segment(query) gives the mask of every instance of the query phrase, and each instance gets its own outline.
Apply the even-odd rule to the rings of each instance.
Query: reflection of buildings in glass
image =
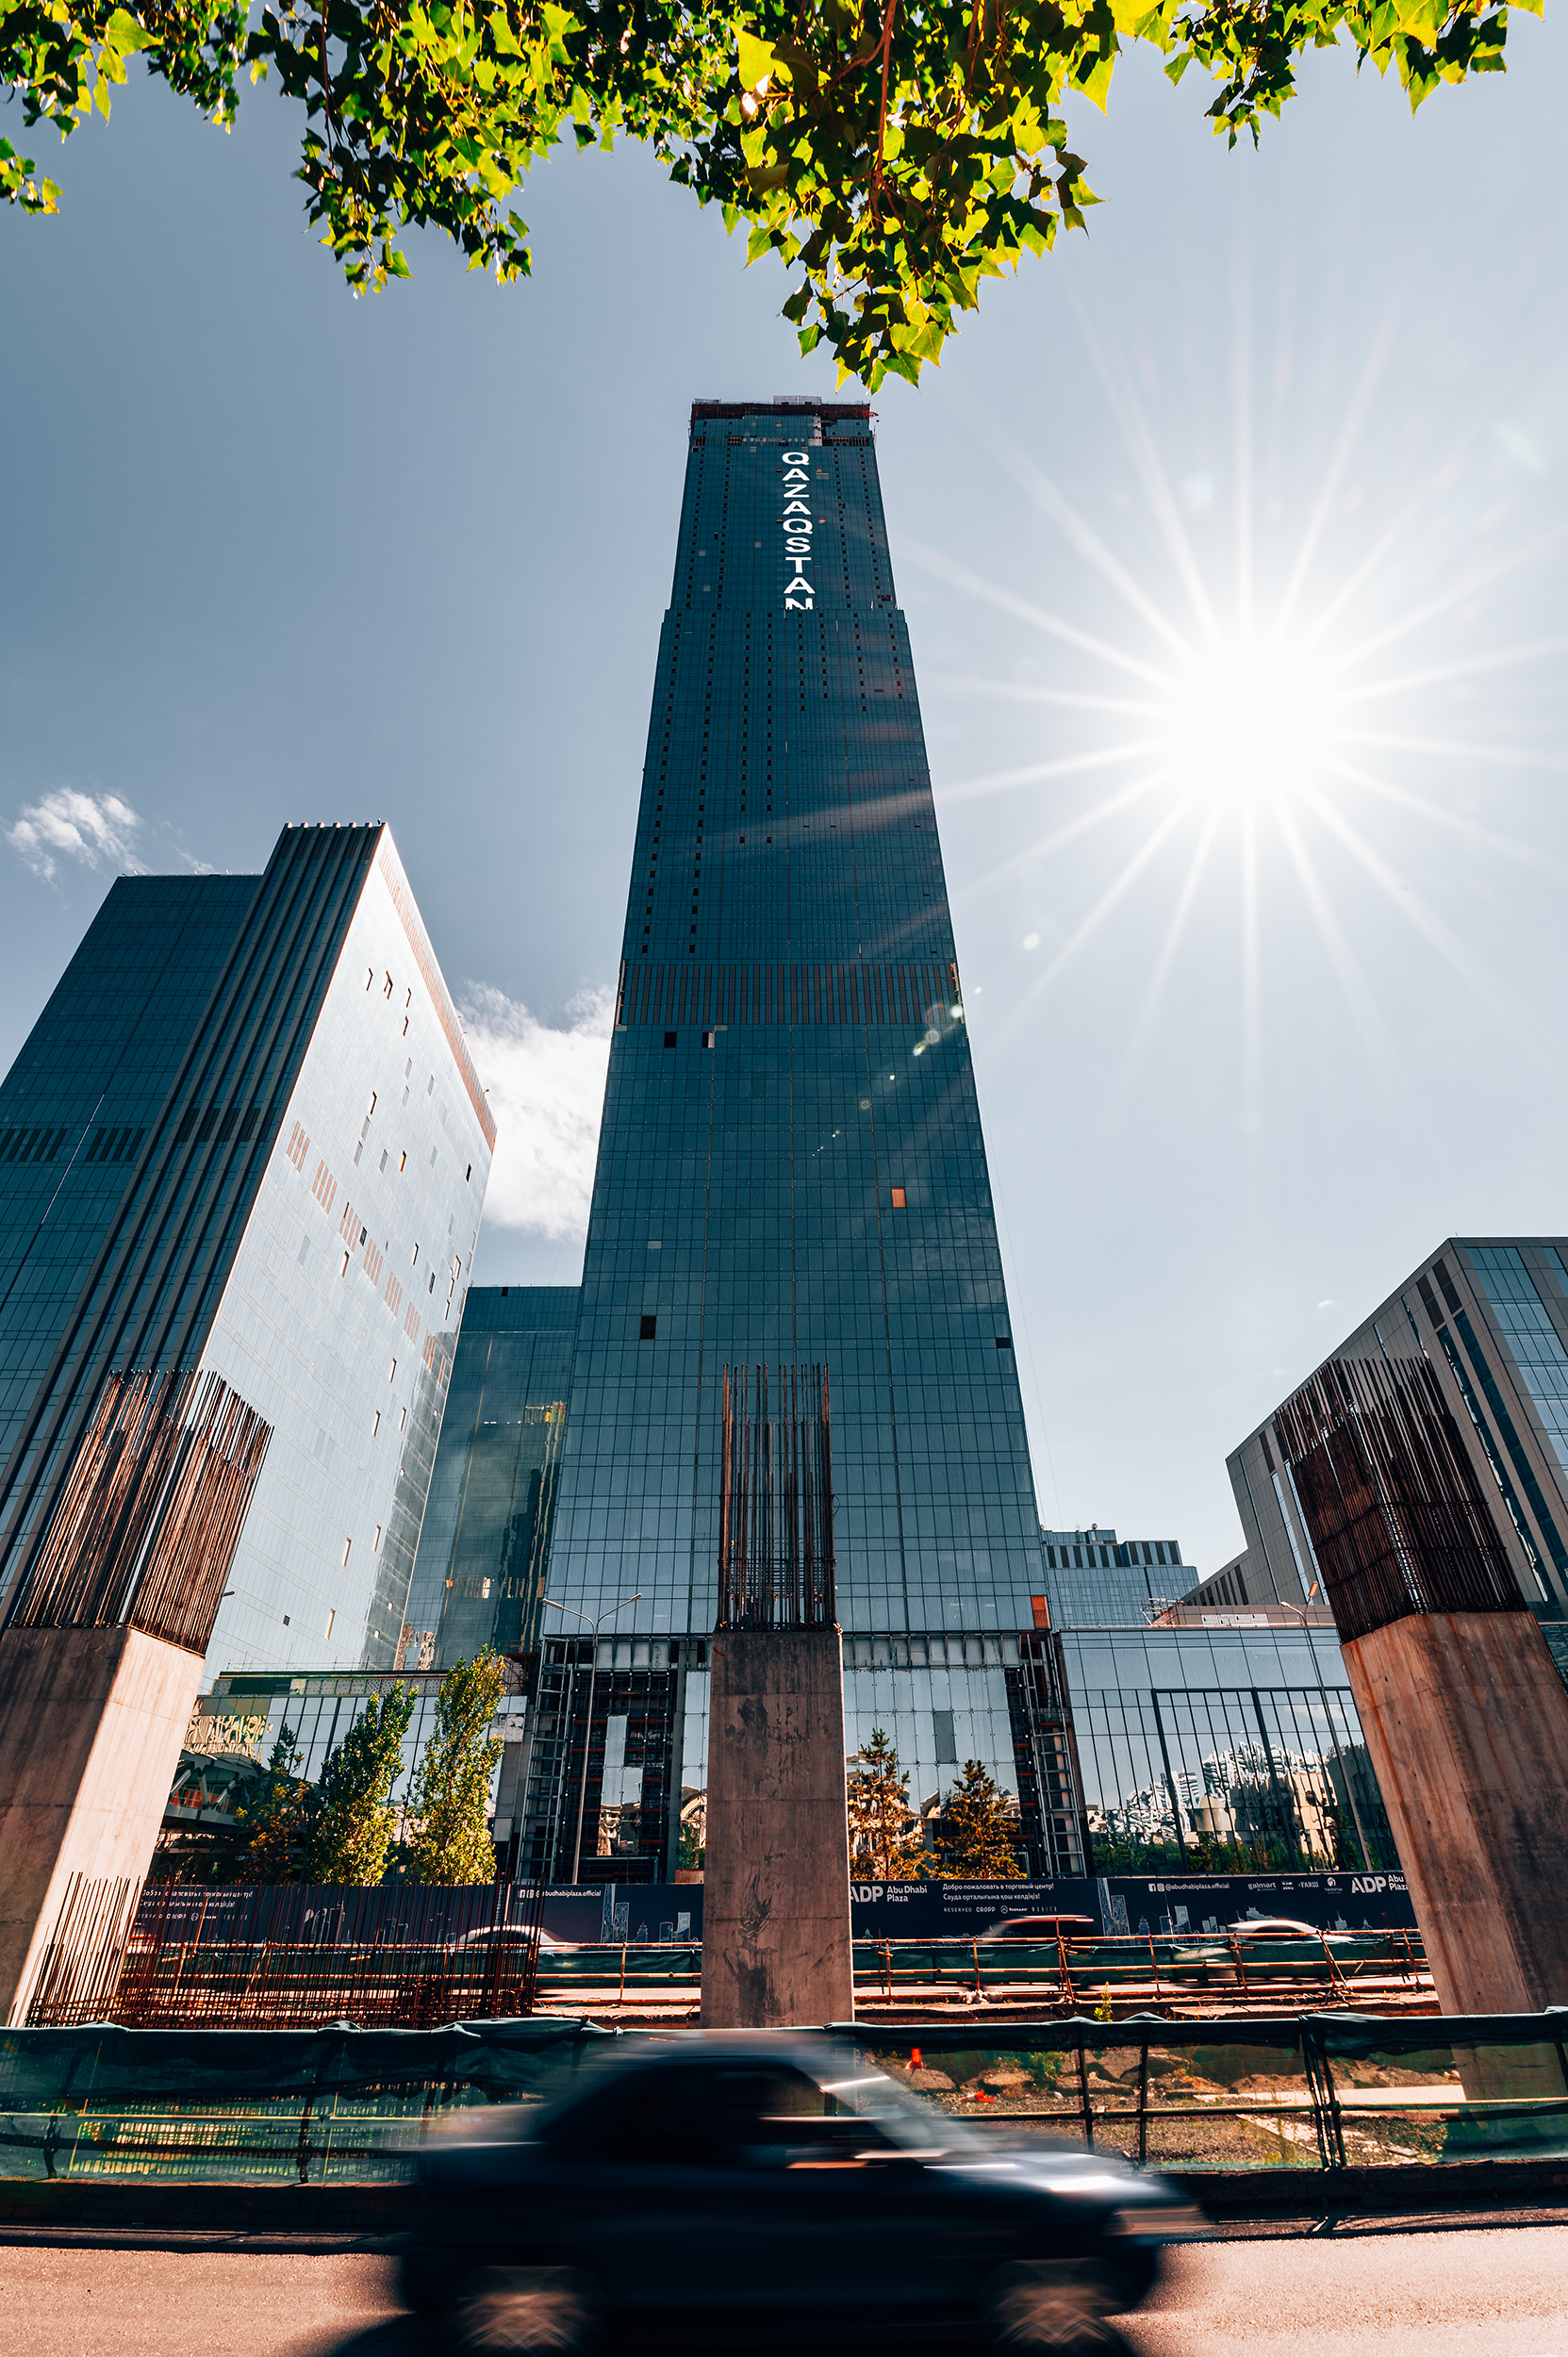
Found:
[[[301,1759],[297,1772],[307,1781],[316,1782],[329,1752],[341,1744],[371,1696],[383,1696],[401,1684],[414,1689],[415,1710],[402,1743],[403,1767],[389,1795],[395,1806],[406,1801],[409,1779],[435,1728],[437,1703],[444,1672],[302,1673],[285,1669],[276,1672],[250,1671],[219,1673],[187,1733],[186,1758],[215,1758],[239,1751],[265,1765],[286,1726]],[[506,1748],[492,1779],[492,1797],[518,1756],[527,1715],[520,1692],[504,1693],[490,1732],[501,1737]],[[181,1788],[177,1778],[170,1807]]]
[[[580,1293],[578,1287],[505,1287],[471,1288],[464,1312],[406,1609],[401,1656],[409,1666],[444,1668],[474,1656],[487,1643],[502,1653],[537,1649],[538,1615],[571,1376]]]
[[[1179,1771],[1140,1790],[1125,1795],[1119,1807],[1107,1808],[1099,1819],[1110,1840],[1198,1848],[1205,1835],[1220,1844],[1238,1843],[1249,1852],[1278,1844],[1318,1866],[1339,1863],[1340,1845],[1335,1837],[1338,1802],[1347,1775],[1344,1760],[1313,1753],[1268,1750],[1257,1743],[1242,1743],[1203,1757],[1200,1772]]]
[[[908,1777],[911,1806],[928,1819],[968,1759],[980,1759],[1019,1806],[1018,1839],[1030,1871],[1046,1877],[1083,1871],[1084,1843],[1068,1721],[1055,1641],[1048,1634],[1031,1631],[1011,1635],[927,1632],[844,1635],[845,1750],[853,1758],[879,1729],[888,1737]],[[685,1815],[705,1794],[707,1765],[707,1672],[694,1665],[686,1673],[682,1754]]]
[[[201,1495],[186,1503],[205,1603],[163,1633],[223,1667],[254,1660],[388,1664],[393,1657],[495,1132],[388,831],[373,827],[286,829],[261,878],[126,879],[115,885],[0,1092],[8,1290],[0,1340],[7,1454],[0,1484],[0,1572],[13,1625],[141,1619],[147,1582],[107,1580],[100,1596],[41,1600],[34,1568],[43,1564],[121,1370],[217,1376],[268,1433],[259,1472],[243,1510],[204,1520]],[[139,1441],[150,1480],[162,1477],[155,1417]]]
[[[657,662],[549,1577],[550,1598],[596,1621],[638,1591],[642,1599],[601,1632],[588,1727],[591,1637],[565,1616],[546,1615],[522,1870],[569,1873],[579,1815],[586,1873],[608,1838],[619,1879],[668,1872],[680,1855],[682,1798],[705,1787],[706,1643],[715,1620],[719,1409],[724,1366],[826,1361],[831,1373],[839,1617],[849,1636],[846,1698],[853,1745],[885,1718],[921,1798],[979,1756],[1063,1862],[1082,1853],[1059,1683],[1048,1643],[1030,1656],[1040,1566],[1038,1522],[908,636],[895,602],[868,409],[862,404],[699,404],[693,413],[673,589]],[[777,552],[784,501],[810,523],[807,574]],[[612,1719],[627,1718],[620,1768],[606,1765]]]
[[[1333,1632],[1279,1624],[1263,1629],[1131,1628],[1065,1632],[1062,1639],[1090,1834],[1102,1870],[1112,1852],[1180,1854],[1191,1864],[1397,1869],[1397,1861]]]

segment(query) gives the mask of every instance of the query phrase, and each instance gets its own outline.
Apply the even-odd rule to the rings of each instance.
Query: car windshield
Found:
[[[818,2144],[838,2151],[878,2146],[914,2154],[973,2149],[979,2140],[965,2126],[922,2102],[850,2052],[828,2057],[718,2052],[652,2057],[631,2064],[616,2056],[560,2092],[523,2133],[573,2153],[667,2161],[710,2161],[742,2148]]]
[[[888,2141],[907,2150],[949,2150],[977,2146],[978,2140],[971,2130],[883,2074],[862,2064],[839,2076],[823,2079],[818,2084],[834,2110],[873,2121]]]

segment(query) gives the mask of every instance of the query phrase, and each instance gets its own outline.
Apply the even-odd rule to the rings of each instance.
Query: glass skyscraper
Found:
[[[1081,1846],[1050,1641],[1033,1630],[1041,1564],[1039,1525],[908,633],[896,599],[867,407],[779,402],[694,405],[672,591],[660,637],[549,1577],[523,1863],[570,1870],[570,1830],[586,1788],[588,1822],[613,1769],[618,1875],[651,1874],[677,1862],[677,1810],[705,1785],[705,1642],[715,1619],[723,1371],[825,1361],[831,1379],[839,1619],[845,1629],[850,1744],[885,1723],[923,1800],[976,1755],[1019,1798],[1036,1864],[1069,1868]],[[591,1640],[571,1612],[602,1625],[591,1728],[585,1713]]]
[[[261,877],[125,879],[115,884],[0,1090],[0,1611],[8,1627],[129,1624],[206,1656],[208,1673],[249,1665],[391,1668],[396,1653],[494,1138],[494,1125],[388,830],[374,826],[287,828]],[[172,1388],[183,1376],[248,1422],[260,1467],[227,1524],[211,1520],[189,1453],[192,1394]],[[154,1607],[148,1578],[164,1549],[183,1602]]]

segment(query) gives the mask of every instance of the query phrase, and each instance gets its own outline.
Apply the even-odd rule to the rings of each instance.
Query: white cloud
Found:
[[[490,985],[470,985],[462,1011],[470,1048],[487,1089],[499,1134],[484,1214],[500,1226],[531,1230],[553,1238],[581,1236],[586,1229],[614,1009],[614,993],[606,988],[582,993],[568,1005],[569,1027],[557,1030],[540,1021],[524,1006]]]
[[[148,869],[132,849],[132,839],[141,821],[133,810],[113,794],[96,795],[62,788],[24,808],[19,817],[6,832],[6,839],[35,872],[47,881],[55,878],[61,856],[74,859],[95,869],[109,865],[124,872],[144,874]]]

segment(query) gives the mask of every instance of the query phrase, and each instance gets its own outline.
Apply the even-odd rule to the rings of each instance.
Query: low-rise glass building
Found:
[[[1258,1609],[1247,1625],[1219,1625],[1238,1616],[1209,1615],[1214,1625],[1105,1626],[1065,1630],[1061,1640],[1095,1872],[1137,1872],[1181,1865],[1183,1871],[1246,1872],[1274,1869],[1398,1870],[1398,1863],[1333,1629]]]
[[[1119,1540],[1115,1528],[1096,1525],[1078,1530],[1041,1529],[1041,1543],[1047,1624],[1055,1627],[1131,1624],[1153,1619],[1190,1590],[1197,1576],[1177,1540]]]

